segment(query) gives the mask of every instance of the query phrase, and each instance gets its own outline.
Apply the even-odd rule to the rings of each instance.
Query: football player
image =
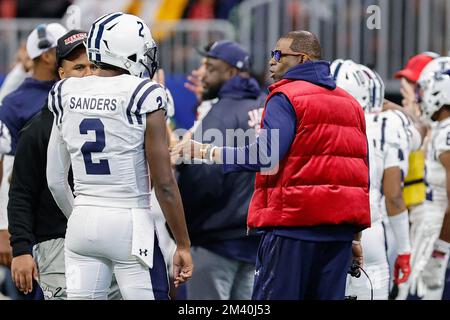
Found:
[[[369,149],[370,177],[370,190],[371,228],[364,230],[362,234],[362,243],[364,255],[364,268],[370,280],[363,276],[359,278],[349,278],[347,289],[347,294],[356,296],[360,299],[387,299],[389,290],[389,265],[386,257],[384,229],[382,223],[382,194],[385,193],[388,213],[398,244],[398,255],[395,268],[396,272],[394,282],[405,282],[410,272],[409,263],[410,250],[408,218],[406,207],[402,202],[401,182],[402,170],[406,173],[408,154],[409,150],[420,147],[420,135],[405,115],[399,111],[393,111],[381,112],[384,101],[384,83],[377,73],[362,65],[357,64],[350,60],[338,60],[332,63],[331,70],[337,84],[355,97],[365,111],[366,115],[366,131]],[[399,270],[404,275],[399,278]],[[411,146],[415,138],[415,146]]]
[[[450,58],[446,57],[441,57],[430,63],[419,80],[419,95],[420,105],[423,115],[428,119],[434,122],[432,137],[429,144],[425,163],[426,169],[427,194],[420,223],[413,246],[413,272],[410,292],[424,299],[441,299],[444,288],[445,275],[450,248],[450,236],[448,212],[450,165],[450,79],[449,71],[442,72],[444,66],[449,66]]]
[[[142,79],[147,74],[151,79],[157,69],[157,47],[146,24],[138,17],[118,12],[105,15],[94,22],[89,32],[87,42],[88,58],[98,66],[98,76],[92,76],[81,79],[71,78],[58,82],[49,93],[49,108],[56,115],[49,145],[47,174],[49,187],[58,205],[69,218],[66,236],[66,267],[68,299],[106,299],[113,271],[124,299],[168,299],[168,280],[165,265],[155,232],[155,224],[150,214],[150,196],[149,177],[150,173],[157,197],[177,244],[173,260],[175,285],[177,286],[191,277],[193,269],[188,236],[179,192],[171,169],[167,144],[165,115],[167,96],[163,87],[149,79]],[[69,191],[66,176],[70,162],[73,170],[75,200]]]

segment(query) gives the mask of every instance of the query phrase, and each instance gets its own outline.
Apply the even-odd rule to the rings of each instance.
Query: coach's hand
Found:
[[[11,265],[12,253],[12,249],[10,245],[10,240],[9,242],[10,235],[8,231],[6,230],[0,230],[0,265],[3,265],[8,267]]]
[[[363,265],[363,252],[362,247],[360,242],[354,241],[352,244],[352,248],[353,260],[358,262],[358,264],[361,268]]]
[[[36,264],[33,258],[30,254],[25,254],[12,258],[11,268],[12,278],[15,284],[18,289],[26,294],[31,292],[33,288],[33,279],[38,280],[38,273]]]
[[[186,282],[187,280],[191,278],[194,267],[189,247],[185,249],[177,247],[176,251],[173,258],[173,272],[174,284],[176,288],[182,283]]]

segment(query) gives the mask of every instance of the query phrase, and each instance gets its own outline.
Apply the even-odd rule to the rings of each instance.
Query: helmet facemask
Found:
[[[153,78],[158,68],[158,62],[157,58],[158,58],[156,45],[153,45],[148,48],[144,53],[143,58],[138,61],[146,70],[148,72],[149,78]]]

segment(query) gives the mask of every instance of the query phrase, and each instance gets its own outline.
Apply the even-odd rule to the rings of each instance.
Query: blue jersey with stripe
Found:
[[[158,84],[148,79],[142,79],[128,74],[112,77],[91,76],[83,78],[70,78],[57,82],[49,93],[48,107],[54,113],[56,126],[70,154],[74,179],[75,204],[123,207],[148,207],[150,203],[149,176],[144,148],[144,139],[146,127],[146,114],[162,109],[166,110],[167,102],[166,91]]]

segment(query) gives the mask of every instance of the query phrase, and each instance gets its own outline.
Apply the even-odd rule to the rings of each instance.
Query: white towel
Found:
[[[132,209],[133,228],[132,243],[132,254],[139,259],[139,260],[150,268],[154,267],[153,266],[153,254],[155,229],[155,225],[149,209]]]

